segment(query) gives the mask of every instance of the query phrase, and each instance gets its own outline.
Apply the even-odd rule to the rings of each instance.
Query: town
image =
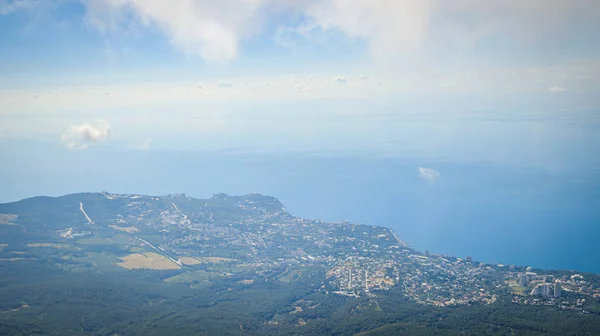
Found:
[[[179,259],[189,257],[218,257],[233,260],[244,269],[252,269],[260,275],[268,277],[274,269],[299,270],[308,267],[322,267],[327,271],[318,290],[342,296],[376,296],[378,292],[401,288],[406,295],[422,305],[449,306],[492,303],[501,298],[509,298],[516,303],[555,305],[568,309],[584,310],[586,299],[600,297],[599,278],[588,279],[574,272],[536,273],[531,268],[474,262],[472,257],[461,258],[420,252],[412,249],[391,230],[383,227],[359,225],[346,222],[330,223],[291,216],[276,199],[260,195],[237,197],[219,194],[201,204],[193,204],[194,210],[189,212],[193,200],[183,195],[171,195],[164,198],[155,198],[106,194],[107,198],[126,198],[126,210],[114,218],[111,228],[127,228],[143,244],[148,244],[180,265]],[[158,214],[153,203],[160,202],[163,208]],[[230,205],[238,210],[233,212],[226,207]]]

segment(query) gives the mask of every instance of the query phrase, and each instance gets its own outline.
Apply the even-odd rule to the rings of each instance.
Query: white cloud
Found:
[[[87,7],[87,21],[102,31],[106,32],[116,29],[126,21],[132,20],[143,26],[153,26],[159,28],[170,40],[174,46],[188,54],[200,55],[205,60],[211,62],[229,61],[237,56],[240,41],[251,36],[258,34],[267,19],[281,12],[298,14],[306,19],[296,26],[275,28],[274,41],[291,47],[294,43],[284,36],[291,33],[309,39],[316,30],[338,30],[349,37],[367,40],[376,55],[393,52],[417,45],[424,36],[430,12],[430,0],[415,1],[409,0],[384,0],[376,1],[354,0],[206,0],[83,0]]]
[[[325,75],[311,74],[288,74],[260,77],[227,77],[204,79],[199,83],[196,78],[188,79],[183,73],[178,81],[159,80],[143,83],[125,83],[89,86],[83,85],[73,86],[0,89],[0,117],[18,116],[26,111],[35,114],[44,111],[53,111],[58,114],[78,110],[76,117],[91,121],[96,116],[101,115],[114,122],[114,118],[105,112],[127,108],[131,111],[169,105],[208,104],[237,101],[254,102],[294,99],[312,100],[321,99],[396,99],[399,94],[409,94],[415,97],[429,97],[449,93],[465,93],[495,96],[511,92],[521,92],[547,94],[550,87],[558,83],[565,91],[554,95],[563,95],[575,93],[593,93],[600,98],[600,63],[592,62],[568,66],[529,68],[511,68],[474,71],[466,72],[466,78],[461,80],[462,73],[450,70],[442,72],[432,70],[395,77],[393,73],[384,75],[369,71],[368,76],[360,73],[342,72]],[[6,122],[0,124],[0,131],[8,137],[13,135],[13,131]],[[597,100],[585,99],[578,103],[591,108]],[[54,134],[63,132],[64,124],[58,124]],[[337,78],[350,79],[346,85],[337,82]],[[223,87],[222,83],[229,83],[231,87]],[[136,141],[143,141],[145,136]],[[37,99],[33,98],[34,94],[38,95]]]
[[[385,0],[375,1],[353,0],[326,0],[312,2],[306,7],[306,12],[322,30],[336,29],[351,38],[363,39],[368,42],[372,52],[377,58],[384,57],[415,48],[421,44],[426,35],[430,18],[432,1],[428,0],[415,1],[411,0]]]
[[[375,58],[393,58],[401,54],[423,48],[434,50],[459,50],[472,48],[478,40],[489,38],[512,41],[521,48],[528,45],[535,49],[535,45],[523,39],[536,38],[553,45],[564,42],[577,26],[569,24],[575,20],[597,26],[600,19],[600,0],[493,0],[489,1],[471,0],[287,0],[83,0],[87,7],[87,21],[106,32],[125,26],[130,27],[132,22],[144,26],[156,27],[179,49],[188,54],[197,55],[210,62],[230,61],[238,55],[238,48],[241,41],[260,33],[266,22],[273,22],[282,17],[301,18],[296,25],[283,24],[269,32],[277,43],[292,47],[296,44],[290,39],[291,35],[312,40],[311,36],[328,31],[337,31],[350,38],[365,41]]]
[[[262,4],[267,1],[257,0],[195,0],[85,0],[88,10],[88,21],[102,31],[110,31],[115,29],[125,20],[134,20],[143,26],[151,26],[159,28],[170,40],[173,45],[187,54],[198,55],[210,62],[219,62],[231,60],[237,56],[239,43],[242,38],[254,34],[260,28]]]
[[[553,86],[548,89],[549,92],[563,92],[566,90],[562,87],[557,86]]]
[[[34,7],[40,3],[36,0],[0,0],[0,15],[6,15],[17,11],[24,10],[28,10]]]
[[[106,140],[110,135],[110,125],[107,121],[101,120],[97,120],[93,124],[85,123],[78,125],[73,125],[68,128],[68,130],[61,135],[61,139],[67,148],[72,149],[86,149],[90,143],[99,143]]]
[[[549,87],[556,84],[565,89],[564,93],[600,93],[600,63],[594,62],[565,66],[542,68],[513,68],[473,71],[466,72],[466,78],[461,80],[462,73],[449,70],[442,73],[432,70],[402,76],[382,75],[372,72],[367,75],[348,72],[325,75],[309,74],[283,75],[259,77],[228,77],[205,79],[199,83],[197,79],[187,79],[183,73],[178,81],[160,81],[141,83],[124,83],[95,86],[83,85],[26,89],[0,89],[0,116],[17,116],[21,113],[42,113],[39,111],[54,111],[79,110],[77,117],[87,121],[100,114],[113,121],[106,112],[126,108],[131,111],[168,105],[207,104],[237,101],[253,102],[268,101],[279,101],[287,99],[395,99],[400,94],[410,94],[416,97],[431,97],[441,93],[474,93],[493,96],[514,91],[523,92],[548,93]],[[12,136],[13,131],[6,122],[0,125],[0,132],[4,132],[7,137]],[[592,106],[597,100],[581,100],[582,106]],[[337,78],[350,79],[346,85],[337,82]],[[59,123],[54,133],[63,131],[63,125]],[[232,87],[223,87],[222,83],[228,83]],[[586,74],[585,78],[580,78],[581,74]],[[38,95],[37,99],[33,98],[34,94]],[[145,137],[137,140],[143,141]]]
[[[436,182],[440,177],[440,173],[435,170],[431,168],[429,168],[419,167],[417,170],[418,176],[422,179],[427,181],[431,183]]]

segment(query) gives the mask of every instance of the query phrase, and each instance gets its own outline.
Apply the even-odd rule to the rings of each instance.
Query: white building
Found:
[[[351,290],[352,288],[352,269],[350,269],[352,268],[348,269],[348,290]]]
[[[562,293],[562,286],[560,281],[556,281],[554,285],[554,297],[556,298],[560,298]]]
[[[539,278],[537,273],[533,272],[527,272],[525,273],[528,279],[528,282],[530,282],[534,280],[538,280]]]
[[[533,288],[533,289],[530,294],[530,295],[535,296],[541,296],[546,298],[549,297],[550,287],[550,285],[546,283],[542,283],[544,284],[539,284]]]
[[[518,284],[521,286],[527,286],[529,282],[529,278],[528,277],[525,273],[522,273],[518,275]]]

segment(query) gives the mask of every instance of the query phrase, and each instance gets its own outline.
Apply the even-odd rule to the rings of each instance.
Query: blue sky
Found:
[[[472,0],[448,1],[278,0],[175,1],[105,0],[3,0],[0,4],[2,75],[6,78],[18,77],[24,84],[37,85],[32,79],[51,79],[50,83],[94,83],[94,75],[134,80],[174,81],[178,79],[197,80],[251,76],[273,77],[276,73],[290,76],[302,74],[338,76],[386,74],[395,77],[433,72],[438,77],[442,75],[464,77],[465,73],[548,71],[559,68],[575,76],[574,67],[593,72],[600,56],[597,32],[600,25],[600,6],[593,0],[559,1],[478,1]],[[548,81],[545,86],[525,86],[530,90],[541,90],[568,84],[561,76],[537,78],[531,75],[525,79]]]

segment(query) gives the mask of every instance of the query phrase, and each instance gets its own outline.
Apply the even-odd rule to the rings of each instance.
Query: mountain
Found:
[[[545,271],[516,266],[486,264],[465,259],[419,252],[411,248],[390,229],[344,222],[332,223],[294,217],[276,198],[257,194],[238,196],[216,194],[208,199],[196,199],[182,194],[162,196],[124,195],[103,192],[75,194],[58,197],[36,197],[0,206],[0,334],[28,335],[35,334],[147,335],[178,334],[433,334],[593,334],[600,330],[600,276],[572,271]]]

